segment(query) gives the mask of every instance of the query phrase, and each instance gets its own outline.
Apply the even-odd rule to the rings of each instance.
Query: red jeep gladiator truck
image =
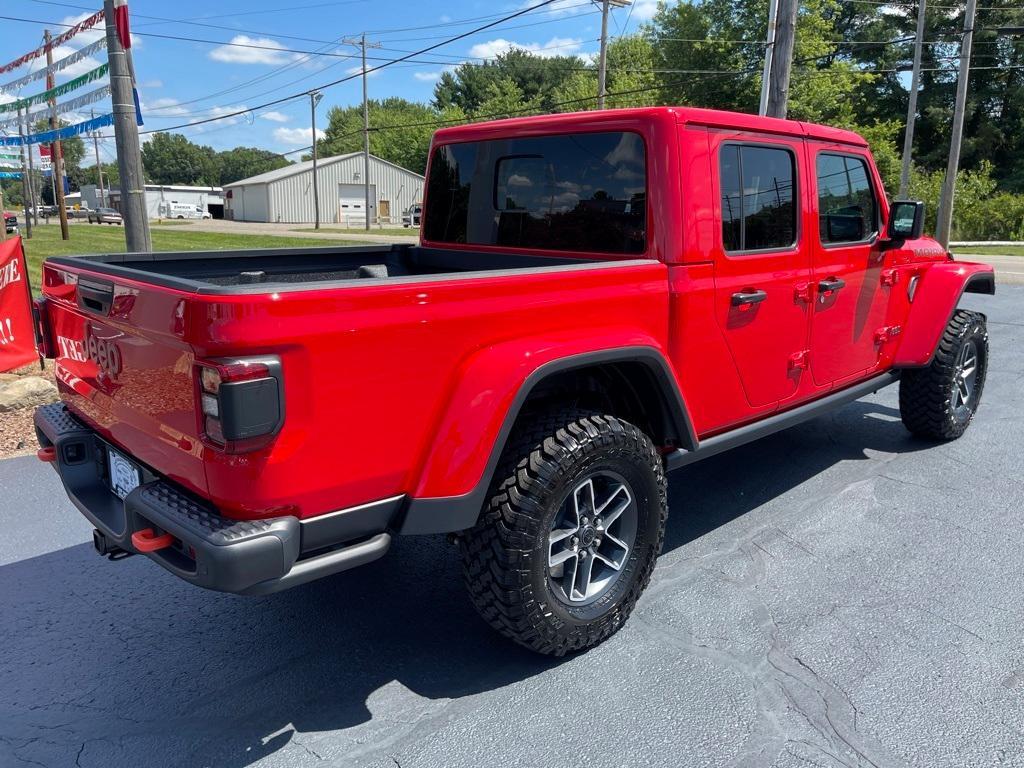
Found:
[[[888,201],[867,144],[855,133],[805,123],[691,108],[645,108],[513,119],[439,130],[432,141],[419,244],[193,253],[134,253],[46,259],[38,308],[40,348],[55,361],[62,402],[36,411],[40,458],[53,463],[72,501],[94,525],[97,551],[113,556],[140,552],[189,583],[222,591],[262,596],[383,557],[394,535],[455,533],[471,598],[485,620],[503,634],[539,652],[558,655],[597,644],[621,627],[650,578],[667,523],[666,472],[803,421],[899,381],[902,420],[913,434],[939,441],[961,436],[978,407],[986,375],[988,344],[985,316],[956,308],[963,292],[994,293],[992,267],[958,261],[922,232],[923,204]]]

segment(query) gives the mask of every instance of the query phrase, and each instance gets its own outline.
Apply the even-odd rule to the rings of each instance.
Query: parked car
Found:
[[[419,204],[409,207],[403,215],[403,226],[407,228],[412,227],[419,227],[421,222],[422,205]]]
[[[4,219],[5,231],[8,234],[15,234],[19,232],[19,222],[16,214],[12,212],[4,211],[3,214]]]
[[[121,225],[123,222],[122,215],[115,209],[103,207],[105,208],[92,209],[88,211],[88,223],[100,223]]]
[[[397,535],[450,533],[459,544],[471,602],[494,629],[537,652],[558,655],[596,645],[622,627],[647,584],[665,536],[668,472],[823,414],[898,382],[901,419],[910,432],[933,441],[954,440],[966,431],[979,405],[989,364],[986,316],[957,307],[963,292],[994,293],[993,267],[957,260],[922,232],[924,206],[915,200],[889,203],[867,143],[856,133],[812,124],[717,111],[665,107],[532,117],[442,129],[432,138],[420,244],[215,252],[51,257],[45,261],[40,317],[44,355],[57,358],[62,402],[36,410],[41,459],[53,463],[72,501],[95,527],[94,543],[100,555],[141,554],[194,585],[240,594],[269,594],[378,559]]]

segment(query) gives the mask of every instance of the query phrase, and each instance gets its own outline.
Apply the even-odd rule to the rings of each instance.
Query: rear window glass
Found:
[[[605,132],[496,140],[438,146],[430,165],[424,227],[425,239],[438,242],[639,255],[646,250],[646,162],[643,141],[638,134],[627,132]]]

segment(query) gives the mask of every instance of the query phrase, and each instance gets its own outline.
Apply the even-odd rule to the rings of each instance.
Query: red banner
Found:
[[[0,243],[0,372],[8,371],[21,367],[38,359],[35,347],[33,321],[26,261],[20,236]]]

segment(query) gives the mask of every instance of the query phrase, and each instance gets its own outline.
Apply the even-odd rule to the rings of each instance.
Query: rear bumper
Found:
[[[37,408],[34,419],[41,448],[53,448],[53,464],[71,501],[110,542],[126,552],[143,554],[186,581],[209,589],[242,594],[269,594],[375,560],[387,553],[391,538],[385,527],[403,499],[397,498],[331,515],[309,527],[292,515],[244,522],[223,517],[211,506],[183,492],[176,485],[142,467],[142,484],[121,500],[108,488],[105,442],[59,403]],[[174,542],[153,551],[140,551],[132,542],[133,534],[151,528],[155,535],[170,534]]]

